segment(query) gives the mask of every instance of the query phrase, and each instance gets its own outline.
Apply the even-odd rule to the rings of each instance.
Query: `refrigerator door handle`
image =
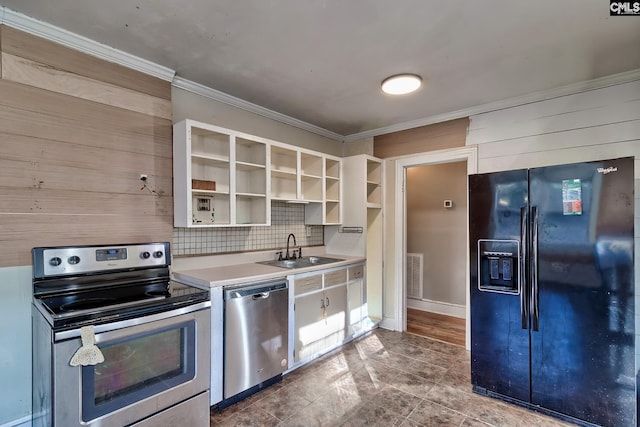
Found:
[[[531,287],[531,309],[533,316],[533,331],[539,331],[539,300],[538,277],[538,210],[537,206],[532,206],[532,227],[531,250],[531,263],[530,267]]]
[[[526,260],[528,252],[527,250],[528,208],[524,205],[520,210],[521,221],[520,240],[519,274],[518,274],[520,297],[521,324],[523,329],[529,329],[528,319],[529,315],[528,308],[526,286]]]

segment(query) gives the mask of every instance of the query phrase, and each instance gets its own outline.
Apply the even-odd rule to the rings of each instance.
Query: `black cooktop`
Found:
[[[209,291],[169,280],[161,280],[155,282],[142,285],[138,283],[129,285],[121,285],[111,288],[102,288],[64,294],[58,294],[35,298],[34,304],[40,305],[41,309],[54,328],[76,327],[88,324],[96,325],[102,323],[142,316],[198,303],[209,299]]]

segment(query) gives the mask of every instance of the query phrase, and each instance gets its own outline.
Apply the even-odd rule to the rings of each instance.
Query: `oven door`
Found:
[[[165,410],[184,411],[184,419],[195,416],[208,426],[208,404],[200,409],[177,404],[208,391],[210,371],[209,357],[210,347],[210,310],[205,309],[189,312],[187,307],[150,316],[107,324],[95,328],[96,344],[104,356],[105,361],[94,366],[71,366],[69,362],[75,353],[82,345],[79,337],[69,339],[64,337],[79,334],[80,330],[59,332],[55,334],[54,359],[54,426],[116,425],[125,425],[133,423]]]

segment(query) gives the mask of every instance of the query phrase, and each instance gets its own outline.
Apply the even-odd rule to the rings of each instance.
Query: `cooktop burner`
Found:
[[[86,298],[88,299],[74,301],[66,304],[63,304],[57,309],[61,312],[75,311],[82,310],[91,309],[105,306],[113,303],[117,300],[114,298]]]

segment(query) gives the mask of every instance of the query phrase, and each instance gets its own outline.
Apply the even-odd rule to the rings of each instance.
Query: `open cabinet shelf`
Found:
[[[342,211],[342,167],[341,158],[300,148],[231,130],[187,119],[174,124],[174,227],[189,227],[249,225],[270,225],[270,200],[305,204],[305,222],[311,225],[340,224]]]
[[[269,223],[269,212],[267,208],[267,143],[243,134],[192,120],[185,120],[174,125],[174,227],[210,227],[257,224],[262,225]]]

